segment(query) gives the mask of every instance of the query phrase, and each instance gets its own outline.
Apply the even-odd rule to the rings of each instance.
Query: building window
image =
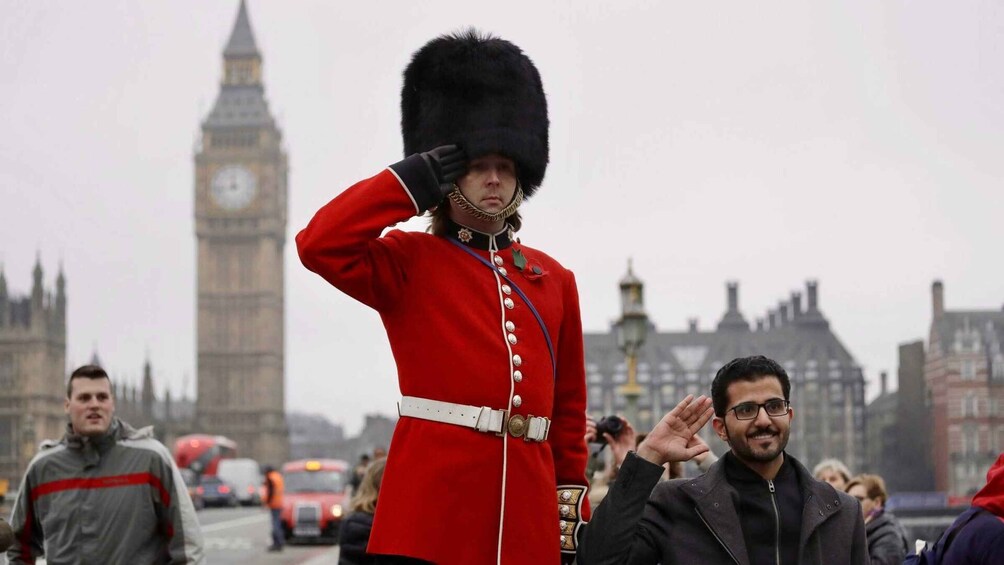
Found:
[[[979,417],[978,403],[979,397],[974,393],[968,391],[961,400],[962,404],[962,411],[963,417]]]
[[[974,380],[976,377],[975,365],[973,361],[968,359],[962,361],[961,364],[960,375],[963,380]]]
[[[11,416],[0,417],[0,459],[7,458],[12,458],[16,457],[16,448],[17,444],[15,436],[15,428],[14,421],[15,417]]]
[[[675,387],[673,384],[665,384],[661,386],[661,391],[663,404],[668,406],[677,404],[676,396]]]
[[[14,382],[15,366],[13,354],[8,353],[0,355],[0,387],[4,390],[10,390],[14,388]]]
[[[973,425],[965,425],[961,431],[962,437],[962,452],[965,454],[973,454],[979,452],[979,436],[978,429]]]
[[[641,387],[641,394],[638,400],[640,406],[651,407],[652,401],[651,395],[651,391],[649,387]]]
[[[603,389],[599,386],[593,386],[589,388],[589,399],[588,404],[591,409],[598,410],[603,410]]]
[[[587,379],[590,384],[598,384],[603,382],[603,378],[601,374],[597,373],[590,373]]]
[[[836,382],[830,384],[830,399],[832,403],[837,404],[843,404],[843,387],[842,383]]]

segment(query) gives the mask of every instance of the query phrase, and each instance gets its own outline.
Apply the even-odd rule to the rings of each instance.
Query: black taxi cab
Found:
[[[287,462],[282,468],[284,487],[283,507],[280,515],[287,541],[318,541],[337,542],[340,525],[343,517],[348,513],[349,493],[347,474],[350,468],[346,461],[332,459],[310,459]]]

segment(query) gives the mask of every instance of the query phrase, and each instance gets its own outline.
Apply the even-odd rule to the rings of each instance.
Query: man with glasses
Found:
[[[735,359],[719,369],[712,384],[712,399],[688,397],[665,416],[623,464],[617,479],[585,530],[578,552],[579,564],[735,563],[743,565],[848,564],[867,563],[864,521],[857,500],[823,482],[817,481],[802,464],[785,452],[794,412],[790,404],[790,380],[781,365],[761,355]],[[694,479],[680,479],[657,483],[666,463],[685,461],[708,449],[695,436],[709,418],[719,437],[732,448],[704,474]],[[714,417],[708,412],[713,404]]]

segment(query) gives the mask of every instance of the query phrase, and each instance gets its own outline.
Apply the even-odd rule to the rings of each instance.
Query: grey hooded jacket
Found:
[[[73,434],[69,428],[61,441],[45,441],[26,471],[12,514],[15,542],[7,554],[11,564],[34,563],[36,558],[44,556],[49,565],[78,564],[203,564],[202,538],[194,508],[182,478],[166,447],[152,436],[152,426],[137,430],[116,418],[104,436],[92,439]]]
[[[726,480],[724,458],[715,463],[707,472],[693,479],[677,479],[657,484],[664,469],[639,457],[632,452],[626,458],[616,481],[582,533],[578,550],[578,565],[661,565],[722,564],[750,565],[737,508],[738,492]],[[856,500],[845,493],[836,491],[828,484],[815,480],[797,460],[790,458],[799,477],[803,501],[798,564],[803,565],[859,565],[868,563],[863,516]]]

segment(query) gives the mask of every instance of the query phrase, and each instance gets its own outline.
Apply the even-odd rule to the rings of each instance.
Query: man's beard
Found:
[[[730,446],[735,455],[742,460],[760,462],[770,462],[777,458],[786,447],[790,434],[790,428],[779,431],[771,426],[749,429],[746,434],[737,437],[725,426]],[[754,441],[750,436],[763,432],[773,433],[778,441],[776,447],[771,447],[764,449],[755,447],[750,443]]]

